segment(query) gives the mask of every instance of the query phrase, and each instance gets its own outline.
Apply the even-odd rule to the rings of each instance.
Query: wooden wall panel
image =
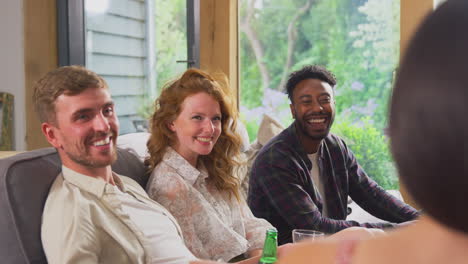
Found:
[[[35,114],[32,103],[33,86],[36,81],[50,70],[55,69],[58,65],[57,37],[56,0],[24,0],[23,4],[24,20],[24,40],[25,86],[26,136],[27,149],[30,150],[50,146],[42,134],[40,127],[40,123]]]
[[[434,0],[401,0],[400,5],[401,12],[400,13],[400,58],[402,58],[410,41],[411,41],[412,36],[420,24],[427,15],[433,10],[434,4]],[[400,182],[400,191],[405,201],[406,202],[416,208],[420,209],[420,208],[411,197],[407,191],[404,185]]]
[[[126,17],[137,19],[141,19],[145,20],[146,14],[146,8],[145,1],[139,1],[115,0],[111,0],[113,1],[109,1],[109,8],[108,12],[114,14]]]
[[[87,35],[88,40],[91,39],[94,53],[97,53],[111,55],[117,55],[139,57],[146,57],[147,56],[146,52],[145,39],[133,38],[125,36],[106,34],[90,31]]]
[[[401,0],[400,5],[400,52],[401,58],[403,56],[407,46],[410,41],[413,34],[419,25],[426,16],[433,10],[434,4],[434,0]]]
[[[200,0],[200,68],[209,71],[220,71],[226,74],[229,79],[231,89],[234,89],[234,93],[238,99],[238,78],[239,74],[238,55],[238,0]]]
[[[112,90],[112,96],[116,97],[117,96],[137,95],[141,95],[141,87],[145,86],[145,77],[126,77],[106,75],[100,74],[106,81],[108,85]]]
[[[87,30],[97,31],[99,32],[124,36],[128,36],[136,38],[144,39],[146,36],[145,20],[143,19],[135,20],[137,19],[131,19],[127,17],[123,17],[106,13],[107,14],[96,16],[92,16],[88,17],[86,21],[87,25]]]
[[[145,77],[145,58],[119,56],[109,55],[96,54],[92,54],[88,59],[86,64],[89,69],[101,75],[125,76],[136,77]],[[109,88],[113,91],[112,87]]]

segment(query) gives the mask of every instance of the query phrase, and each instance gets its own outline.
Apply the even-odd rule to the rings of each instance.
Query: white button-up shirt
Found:
[[[162,263],[181,264],[196,259],[185,246],[180,228],[176,221],[168,211],[160,205],[149,198],[142,187],[130,178],[113,174],[116,187],[100,179],[83,175],[62,166],[62,172],[53,183],[43,211],[41,236],[44,249],[49,263]]]

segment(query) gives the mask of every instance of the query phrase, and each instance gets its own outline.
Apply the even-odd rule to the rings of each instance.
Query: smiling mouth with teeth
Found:
[[[107,137],[101,140],[97,141],[93,143],[93,146],[101,146],[109,144],[111,140],[112,136],[112,134],[108,134],[110,135],[107,135]]]
[[[96,142],[95,141],[93,145],[96,146],[101,146],[106,145],[110,143],[110,137],[108,137],[104,139]]]
[[[211,138],[205,138],[197,137],[196,139],[202,142],[210,142],[211,140]]]
[[[324,118],[320,118],[322,119],[313,119],[306,121],[309,123],[323,123],[327,120]]]

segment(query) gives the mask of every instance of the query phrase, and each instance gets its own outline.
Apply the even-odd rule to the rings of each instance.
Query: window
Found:
[[[348,144],[367,173],[386,189],[398,189],[398,182],[392,160],[388,150],[388,142],[384,133],[387,120],[387,103],[393,79],[393,73],[397,65],[399,56],[399,30],[400,0],[328,0],[324,1],[312,0],[241,0],[239,24],[240,32],[240,110],[251,139],[255,139],[262,114],[266,113],[275,118],[286,127],[292,122],[287,96],[283,92],[288,73],[308,64],[321,64],[334,73],[338,81],[336,89],[336,115],[332,132],[342,137]]]
[[[197,57],[198,51],[194,34],[196,5],[197,1],[175,0],[71,0],[66,1],[58,1],[59,33],[59,57],[60,65],[81,64],[94,71],[104,78],[108,83],[116,108],[120,123],[120,134],[146,130],[146,118],[153,112],[152,105],[163,84],[181,73],[188,67],[197,65]]]

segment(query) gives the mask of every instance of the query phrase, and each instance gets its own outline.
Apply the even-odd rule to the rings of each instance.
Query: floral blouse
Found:
[[[186,245],[197,258],[227,261],[250,250],[259,249],[263,247],[266,229],[273,227],[265,220],[254,217],[245,201],[239,202],[234,196],[220,191],[206,181],[208,174],[203,165],[196,169],[174,150],[169,147],[160,163],[156,166],[151,175],[147,187],[149,196],[167,208],[177,220],[182,230]]]

